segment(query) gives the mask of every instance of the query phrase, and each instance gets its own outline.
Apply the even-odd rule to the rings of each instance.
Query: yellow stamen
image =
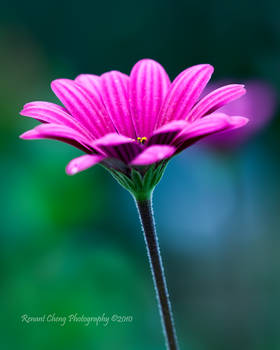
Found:
[[[147,141],[147,137],[137,137],[137,141],[142,144],[143,144]]]
[[[141,142],[143,144],[147,141],[147,137],[142,137]]]

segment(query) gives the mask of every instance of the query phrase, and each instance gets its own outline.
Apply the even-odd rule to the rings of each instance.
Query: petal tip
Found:
[[[210,65],[212,64],[205,63],[201,63],[203,64],[199,64],[192,67],[189,68],[191,68],[195,67],[200,68],[207,71],[208,73],[208,74],[212,75],[214,71],[214,66]]]
[[[251,120],[245,117],[239,116],[233,116],[235,117],[231,117],[231,124],[235,126],[237,128],[245,126],[249,121]]]
[[[96,155],[90,154],[92,155],[83,155],[77,158],[72,159],[67,165],[65,170],[67,175],[74,175],[91,167],[98,163],[100,163],[104,158],[104,156],[100,155]]]
[[[25,132],[18,137],[21,139],[27,140],[31,139],[36,138],[37,134],[37,132],[33,129],[34,130],[29,130]]]
[[[78,81],[86,77],[87,77],[88,74],[82,73],[83,74],[78,74],[80,75],[76,76],[74,80],[77,81]]]
[[[175,147],[167,145],[152,145],[147,148],[135,158],[134,159],[130,164],[130,165],[135,166],[141,166],[150,165],[154,163],[156,163],[164,159],[170,158],[174,153],[176,149]]]
[[[204,64],[204,66],[208,68],[208,69],[212,74],[214,71],[214,66],[210,64]]]
[[[77,166],[73,165],[71,165],[71,164],[67,166],[66,169],[66,174],[70,176],[77,174],[79,172],[79,168]]]
[[[24,108],[20,110],[19,113],[20,116],[25,116],[25,107],[22,107]]]
[[[157,63],[158,65],[158,62],[153,59],[149,58],[142,58],[144,59],[140,59],[140,60],[136,62],[136,64],[143,63]]]
[[[56,79],[51,82],[50,85],[52,89],[52,90],[56,89],[57,86],[62,85],[69,82],[74,82],[71,79],[61,78],[57,79]]]
[[[230,86],[234,87],[236,91],[239,91],[240,95],[242,95],[246,93],[247,91],[245,87],[245,84],[231,84],[227,86],[231,87]]]

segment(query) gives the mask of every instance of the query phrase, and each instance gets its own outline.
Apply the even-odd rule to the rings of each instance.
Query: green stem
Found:
[[[160,313],[164,333],[166,342],[166,346],[168,350],[179,350],[176,336],[176,332],[171,307],[164,270],[161,257],[158,240],[156,232],[152,206],[152,194],[143,199],[135,198],[136,205],[138,210],[143,231],[153,279],[155,289]]]

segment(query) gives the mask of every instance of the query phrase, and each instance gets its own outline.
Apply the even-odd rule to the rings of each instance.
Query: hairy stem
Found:
[[[168,291],[164,270],[162,262],[158,240],[156,232],[152,206],[152,196],[150,196],[144,200],[135,199],[141,222],[149,260],[151,270],[155,289],[160,313],[164,333],[166,342],[166,346],[168,350],[180,350],[177,342],[176,333]]]

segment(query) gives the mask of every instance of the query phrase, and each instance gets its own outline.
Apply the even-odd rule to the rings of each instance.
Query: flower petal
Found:
[[[86,74],[81,74],[75,78],[75,82],[79,85],[84,89],[85,89],[90,96],[91,100],[94,101],[95,104],[100,113],[107,118],[109,117],[102,99],[102,90],[101,77],[97,76],[98,75]],[[112,119],[111,122],[112,124]]]
[[[226,131],[241,127],[247,124],[248,120],[247,118],[239,116],[229,116],[223,113],[214,113],[192,123],[183,130],[176,138],[172,143],[178,148],[177,152],[179,152],[185,148],[191,145],[202,138],[218,132]]]
[[[96,138],[101,137],[107,133],[116,131],[113,124],[105,110],[104,106],[98,95],[94,92],[91,93],[76,82],[68,79],[58,79],[53,81],[51,85],[54,92],[64,105],[69,112],[85,126],[89,129]]]
[[[172,146],[166,145],[153,145],[148,147],[134,159],[133,160],[130,164],[132,165],[139,166],[149,165],[168,158],[172,156],[176,150],[176,148]]]
[[[155,131],[151,137],[148,142],[148,146],[155,144],[171,144],[171,143],[176,136],[188,125],[188,122],[183,120],[176,120],[164,125]]]
[[[66,168],[66,173],[69,175],[73,175],[77,173],[87,169],[100,162],[106,157],[99,155],[92,154],[94,155],[84,155],[76,158],[70,161]]]
[[[88,145],[88,141],[85,137],[75,130],[63,125],[53,124],[42,124],[20,135],[20,138],[28,140],[37,139],[52,139],[64,142],[74,146],[83,151],[87,153],[92,153],[92,148]]]
[[[170,87],[160,112],[160,117],[158,120],[158,126],[161,126],[173,120],[185,119],[187,115],[196,102],[204,88],[208,82],[214,70],[212,66],[207,64],[201,64],[189,68],[182,72],[173,82]]]
[[[130,75],[129,94],[130,108],[134,125],[135,127],[137,137],[149,137],[152,133],[156,124],[159,112],[162,106],[163,101],[170,85],[170,81],[168,76],[163,67],[155,61],[150,59],[143,59],[134,65]]]
[[[189,114],[187,118],[188,120],[192,121],[196,120],[205,115],[213,113],[216,110],[228,103],[240,97],[246,93],[244,85],[235,84],[231,84],[217,89],[207,95],[198,102]]]
[[[129,77],[121,72],[116,71],[112,71],[102,75],[101,78],[102,94],[102,98],[108,113],[115,126],[116,130],[121,134],[126,136],[136,138],[134,126],[132,121],[128,99],[128,89]]]
[[[134,158],[142,151],[142,146],[138,142],[131,138],[115,133],[111,133],[106,135],[103,137],[93,142],[92,146],[96,149],[100,151],[108,157],[113,158],[119,159],[127,164]]]
[[[63,137],[75,139],[75,140],[83,142],[87,142],[87,139],[77,131],[67,126],[58,124],[49,123],[47,124],[42,124],[37,126],[33,129],[28,131],[22,135],[21,136],[22,138],[29,139],[34,138],[32,137],[37,138],[37,136],[42,135],[58,137]]]
[[[94,91],[99,92],[100,90],[101,84],[100,77],[96,75],[90,74],[81,74],[77,76],[74,81],[78,83],[85,88],[91,91],[93,90]]]
[[[42,122],[58,124],[65,125],[79,132],[90,140],[94,139],[93,135],[77,120],[76,120],[68,113],[66,109],[56,104],[47,102],[37,101],[25,104],[23,110],[19,113],[23,116],[31,117],[36,119]]]

